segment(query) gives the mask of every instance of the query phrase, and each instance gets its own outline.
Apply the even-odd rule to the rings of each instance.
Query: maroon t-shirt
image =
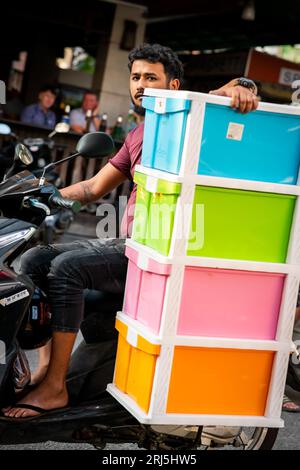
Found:
[[[144,124],[142,123],[131,131],[127,136],[125,141],[122,147],[119,151],[109,162],[129,179],[133,181],[133,177],[135,169],[135,165],[140,163],[141,159],[142,147],[143,140]],[[136,197],[136,186],[135,183],[129,198],[127,206],[121,224],[121,236],[131,236],[134,212],[134,208]]]

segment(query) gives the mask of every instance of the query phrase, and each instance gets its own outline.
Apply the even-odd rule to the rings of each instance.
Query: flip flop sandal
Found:
[[[300,411],[300,406],[298,405],[291,399],[286,395],[285,394],[283,398],[282,409],[284,411],[294,413],[299,413]],[[294,407],[289,407],[285,405],[292,404],[293,406]]]
[[[32,405],[23,403],[16,403],[16,404],[12,406],[15,408],[28,409],[36,412],[40,414],[37,415],[24,417],[15,418],[17,417],[2,416],[5,418],[9,420],[30,420],[35,419],[40,417],[40,415],[45,415],[49,413],[54,413],[52,412],[58,411],[67,410],[68,406],[69,405],[62,407],[50,409],[46,409]]]

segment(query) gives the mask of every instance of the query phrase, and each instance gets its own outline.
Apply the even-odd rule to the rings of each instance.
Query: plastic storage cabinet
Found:
[[[191,173],[205,175],[279,183],[292,185],[297,183],[300,159],[300,136],[299,129],[300,121],[299,110],[292,106],[288,106],[260,103],[257,111],[244,115],[236,112],[228,106],[231,99],[198,93],[147,89],[143,102],[146,112],[142,158],[143,166],[181,175]]]
[[[108,385],[108,391],[142,423],[153,424],[282,427],[281,412],[300,275],[300,189],[297,185],[300,155],[300,108],[261,103],[256,112],[244,116],[230,109],[230,99],[197,93],[147,89],[143,105],[147,109],[143,142],[142,165],[136,167],[137,196],[132,239],[127,241],[126,254],[129,260],[123,311],[118,313],[116,325],[119,332],[117,359],[113,384]]]

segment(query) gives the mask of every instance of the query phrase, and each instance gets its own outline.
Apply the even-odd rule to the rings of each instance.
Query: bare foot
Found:
[[[51,387],[45,381],[38,386],[21,400],[20,403],[25,404],[31,405],[44,409],[42,410],[50,411],[57,408],[62,408],[68,405],[68,395],[67,390],[65,384],[63,388]],[[25,418],[37,416],[41,413],[30,409],[18,408],[17,403],[15,406],[6,408],[2,410],[6,417],[17,418]]]

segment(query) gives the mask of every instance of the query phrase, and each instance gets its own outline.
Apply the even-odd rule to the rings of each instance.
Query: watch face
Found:
[[[253,81],[249,79],[245,78],[240,78],[238,81],[238,82],[240,85],[249,89],[255,90],[255,85]]]

